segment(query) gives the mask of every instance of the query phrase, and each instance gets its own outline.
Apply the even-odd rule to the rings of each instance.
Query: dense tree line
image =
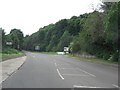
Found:
[[[79,16],[74,16],[69,19],[63,19],[54,24],[51,24],[42,28],[39,29],[39,31],[29,36],[26,36],[24,39],[24,49],[29,50],[35,50],[35,46],[39,45],[40,46],[40,50],[38,51],[63,51],[63,47],[70,47],[72,51],[72,53],[80,53],[85,52],[98,57],[108,60],[118,61],[119,56],[118,44],[118,38],[119,40],[118,31],[118,22],[120,15],[119,11],[118,10],[120,3],[120,2],[118,3],[104,3],[104,5],[102,5],[102,10],[103,8],[104,12],[95,11],[91,13],[87,13]]]
[[[81,17],[80,16],[78,17],[75,16],[70,19],[63,19],[54,24],[51,24],[42,28],[40,28],[38,32],[35,33],[30,36],[26,36],[24,40],[24,49],[29,50],[35,50],[35,46],[39,45],[40,47],[40,51],[63,51],[63,47],[67,46],[68,47],[70,43],[73,39],[74,36],[77,35],[80,30],[80,21]],[[29,42],[29,47],[28,45]]]
[[[51,24],[47,26],[43,26],[45,27],[38,29],[40,30],[36,32],[29,36],[30,35],[26,35],[24,38],[24,49],[27,50],[35,50],[35,46],[40,46],[40,50],[38,51],[63,51],[63,47],[68,47],[73,40],[74,37],[79,34],[79,33],[82,29],[81,23],[82,24],[84,24],[83,20],[81,19],[86,18],[87,18],[88,14],[84,14],[79,16],[77,17],[78,16],[74,16],[69,19],[63,19],[59,21],[54,24]]]
[[[94,11],[93,13],[89,14],[89,15],[85,22],[83,26],[83,31],[78,34],[80,35],[76,38],[78,39],[74,39],[72,45],[73,51],[76,52],[80,53],[81,52],[86,52],[88,53],[104,59],[109,60],[118,61],[120,55],[119,54],[118,39],[120,39],[120,37],[118,35],[118,20],[120,19],[118,19],[120,15],[118,9],[119,8],[118,5],[120,5],[120,1],[119,3],[113,3],[108,5],[112,5],[107,10],[105,9],[106,11],[102,13],[100,12]],[[75,49],[77,48],[78,45],[79,47],[79,49]]]

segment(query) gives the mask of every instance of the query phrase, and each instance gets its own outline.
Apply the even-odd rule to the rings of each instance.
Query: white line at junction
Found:
[[[61,79],[64,80],[64,78],[61,74],[57,68],[57,71]]]
[[[35,57],[34,55],[33,57]]]
[[[96,76],[92,74],[87,72],[88,71],[81,70],[83,69],[77,68],[82,71],[83,71],[83,72],[88,74],[94,77],[96,77]]]
[[[78,69],[76,68],[58,68],[61,69]]]
[[[61,75],[73,76],[88,76],[90,75],[86,75],[74,74],[63,74]]]
[[[119,88],[120,88],[118,85],[112,84],[114,87]]]
[[[103,87],[99,87],[87,86],[83,86],[73,85],[74,88],[105,88]]]
[[[55,63],[56,68],[57,66],[57,64]]]

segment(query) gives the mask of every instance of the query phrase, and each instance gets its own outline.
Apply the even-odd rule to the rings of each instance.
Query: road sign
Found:
[[[69,48],[68,47],[64,47],[64,51],[67,52],[69,51]]]
[[[12,42],[6,42],[6,45],[12,45]]]
[[[40,46],[35,46],[35,50],[40,50]]]

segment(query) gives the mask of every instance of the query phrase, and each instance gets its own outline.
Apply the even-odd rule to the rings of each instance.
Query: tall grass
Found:
[[[18,56],[22,56],[25,55],[21,52],[15,49],[7,47],[6,47],[2,49],[2,53],[0,53],[0,58],[5,59],[13,58]]]
[[[19,51],[18,50],[7,47],[6,47],[2,49],[2,54],[17,54],[21,52]]]

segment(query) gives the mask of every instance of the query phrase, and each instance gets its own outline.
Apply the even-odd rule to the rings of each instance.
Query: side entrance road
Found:
[[[25,61],[26,60],[26,56],[24,56],[22,57],[17,58],[6,60],[7,61],[0,62],[0,84],[4,81],[10,76],[18,69],[19,69],[19,66],[20,68]]]

